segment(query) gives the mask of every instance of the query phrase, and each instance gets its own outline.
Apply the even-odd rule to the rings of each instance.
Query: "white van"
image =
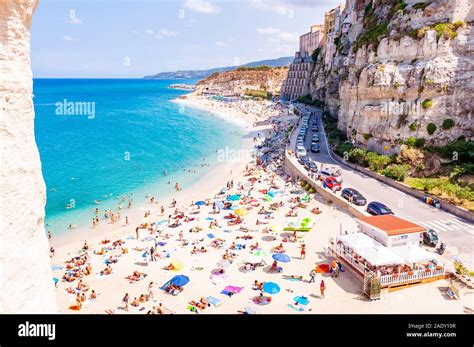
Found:
[[[296,149],[296,153],[298,157],[305,156],[307,155],[307,153],[306,149],[302,146],[297,146]]]

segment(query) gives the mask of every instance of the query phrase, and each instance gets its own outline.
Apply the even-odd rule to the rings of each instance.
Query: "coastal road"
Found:
[[[348,187],[356,189],[366,198],[368,202],[375,201],[381,202],[388,206],[398,216],[428,228],[436,230],[441,240],[447,244],[446,256],[451,258],[457,254],[466,264],[474,264],[474,225],[465,220],[426,204],[415,198],[372,178],[339,164],[331,155],[329,151],[329,145],[323,127],[320,110],[305,108],[317,112],[310,120],[310,127],[305,143],[308,153],[308,157],[316,162],[319,167],[339,169],[342,171],[343,189]],[[318,124],[321,152],[312,154],[309,150],[311,144],[311,136],[317,132],[311,132],[311,125],[314,121]],[[361,212],[366,207],[360,207]]]

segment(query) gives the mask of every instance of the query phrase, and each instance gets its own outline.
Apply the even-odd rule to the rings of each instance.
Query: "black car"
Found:
[[[357,190],[350,188],[346,188],[341,191],[341,196],[358,206],[364,206],[367,202],[367,201]]]
[[[318,170],[318,168],[316,164],[312,161],[309,161],[305,163],[305,167],[309,170],[313,172],[317,172]]]
[[[318,144],[315,143],[311,145],[311,152],[315,153],[319,153],[320,152],[320,148]]]
[[[318,127],[313,125],[311,130],[313,131],[311,132],[318,132],[319,130],[319,128]]]
[[[306,156],[300,156],[298,160],[300,163],[301,164],[305,166],[306,166],[306,164],[309,160],[310,159]]]
[[[431,229],[426,232],[423,233],[423,243],[431,247],[435,247],[438,243],[439,239],[437,233],[432,229]]]
[[[373,215],[381,215],[394,214],[391,210],[390,208],[389,208],[385,205],[379,202],[370,202],[367,206],[367,212],[368,212]]]

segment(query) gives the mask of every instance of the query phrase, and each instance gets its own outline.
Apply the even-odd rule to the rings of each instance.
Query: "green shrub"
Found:
[[[431,135],[435,132],[437,128],[435,124],[433,123],[429,123],[427,126],[427,130],[429,135]]]
[[[456,160],[460,163],[467,163],[474,162],[474,141],[466,141],[465,137],[461,137],[445,146],[433,147],[429,147],[428,150],[441,155],[452,160],[455,160],[452,158],[456,157]]]
[[[367,166],[366,158],[367,152],[365,149],[359,148],[353,148],[353,149],[349,151],[349,160],[354,163],[356,163],[363,166]]]
[[[388,23],[382,23],[371,26],[367,29],[361,34],[359,36],[354,44],[354,51],[356,51],[363,46],[368,45],[373,45],[375,50],[377,48],[380,41],[383,37],[387,36],[388,32]]]
[[[369,133],[367,133],[363,135],[364,139],[367,140],[368,140],[373,137],[373,135]]]
[[[399,10],[403,10],[402,11],[407,7],[407,4],[403,2],[399,2],[397,6],[398,11]]]
[[[432,107],[433,105],[433,103],[431,99],[426,99],[421,103],[423,104],[421,104],[424,109],[428,109]]]
[[[424,9],[432,3],[430,2],[422,2],[414,4],[412,8],[416,10],[421,9],[425,10]]]
[[[347,153],[348,154],[354,147],[352,143],[348,142],[343,142],[345,143],[341,143],[334,148],[335,153],[342,157]]]
[[[323,108],[325,104],[325,102],[321,100],[316,99],[314,101],[310,95],[306,95],[297,99],[297,101],[305,104],[310,105],[321,108]]]
[[[446,120],[445,118],[442,124],[442,128],[446,130],[448,130],[452,128],[453,126],[454,128],[455,123],[453,119],[447,118]]]
[[[416,131],[418,128],[419,127],[417,123],[415,122],[414,122],[410,124],[409,129],[412,131]]]
[[[247,96],[255,97],[258,98],[267,99],[269,98],[269,94],[267,91],[263,90],[246,90],[244,94]]]
[[[272,67],[266,65],[263,65],[259,66],[251,67],[241,66],[236,68],[235,70],[238,71],[265,71],[272,70]]]
[[[394,164],[389,166],[382,171],[382,174],[387,177],[400,181],[404,181],[408,174],[408,166],[406,165],[398,164]]]
[[[415,147],[416,143],[416,138],[414,137],[410,137],[406,139],[405,144],[409,146],[410,147]]]
[[[425,146],[426,140],[423,138],[417,138],[415,142],[415,147],[419,148],[423,148]]]
[[[317,47],[319,48],[316,48],[313,52],[311,56],[313,61],[316,62],[319,56],[321,49],[322,48]]]
[[[442,36],[443,36],[447,39],[454,39],[457,35],[456,28],[453,23],[440,23],[433,25],[431,28],[437,32],[437,36],[438,40]]]
[[[374,152],[368,152],[366,156],[367,161],[370,169],[375,171],[379,171],[381,170],[391,162],[391,158],[386,155],[380,155]]]
[[[407,178],[407,182],[410,187],[424,191],[425,191],[431,194],[444,196],[452,199],[456,198],[470,201],[474,201],[474,191],[468,186],[461,186],[453,182],[447,178]]]

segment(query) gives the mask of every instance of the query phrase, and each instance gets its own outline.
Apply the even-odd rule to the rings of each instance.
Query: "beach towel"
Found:
[[[309,304],[309,301],[307,297],[301,296],[296,296],[293,300],[297,303],[303,305],[305,305]]]
[[[215,236],[211,233],[207,234],[207,236],[211,239],[215,238]]]
[[[303,307],[298,307],[292,304],[288,304],[288,308],[289,307],[297,311],[302,312],[305,310]]]
[[[150,236],[143,238],[142,242],[143,241],[152,241],[155,239],[153,237]]]
[[[236,294],[240,293],[243,288],[242,287],[230,286],[226,286],[221,292],[221,294],[227,295],[232,294]]]
[[[216,307],[220,306],[222,302],[218,299],[214,297],[210,296],[206,297],[206,300],[211,304]]]
[[[330,264],[321,264],[316,267],[316,272],[319,273],[329,273],[330,268],[329,265]]]
[[[159,242],[155,244],[158,246],[164,246],[168,243],[164,242]]]
[[[215,218],[209,217],[205,218],[205,220],[207,220],[211,221],[215,220]]]
[[[298,278],[285,277],[284,279],[290,281],[296,281],[294,282],[298,281],[302,281],[302,279]]]
[[[51,266],[52,271],[58,271],[63,269],[64,267],[62,265],[58,264]]]

